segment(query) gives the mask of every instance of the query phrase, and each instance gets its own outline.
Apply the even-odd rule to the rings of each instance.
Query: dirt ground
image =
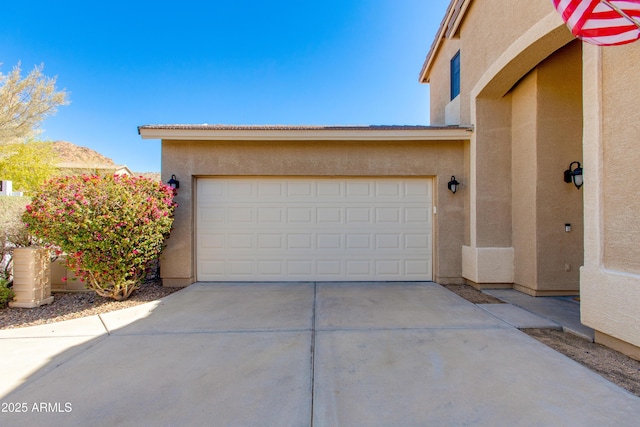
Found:
[[[574,335],[559,330],[543,329],[524,329],[523,332],[561,353],[575,360],[606,378],[610,381],[622,387],[640,397],[640,362],[602,345],[590,342]]]
[[[632,359],[614,350],[596,343],[590,342],[580,337],[563,331],[551,329],[523,329],[522,331],[553,349],[578,362],[640,398],[640,361]],[[503,303],[496,298],[483,293],[468,285],[442,285],[446,288],[473,303]]]
[[[481,304],[504,303],[497,298],[479,291],[472,287],[468,285],[440,285],[455,293],[465,299],[475,304]]]

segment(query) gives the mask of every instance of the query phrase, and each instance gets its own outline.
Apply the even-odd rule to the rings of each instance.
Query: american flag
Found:
[[[591,44],[606,46],[626,44],[640,39],[640,0],[552,0],[552,2],[574,35]]]

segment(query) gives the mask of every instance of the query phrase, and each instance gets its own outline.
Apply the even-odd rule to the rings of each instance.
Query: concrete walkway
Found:
[[[0,331],[0,350],[3,357],[0,425],[23,426],[137,426],[141,425],[284,426],[636,426],[640,417],[640,399],[517,330],[512,326],[434,283],[392,283],[204,284],[195,284],[158,302],[94,317],[38,327]]]
[[[580,318],[580,304],[575,297],[571,296],[551,297],[533,297],[513,289],[496,289],[482,291],[505,302],[510,306],[524,311],[534,315],[548,322],[549,326],[537,326],[532,323],[536,322],[524,322],[524,325],[517,327],[553,327],[554,324],[565,331],[581,337],[593,342],[594,338],[594,330],[582,324]]]

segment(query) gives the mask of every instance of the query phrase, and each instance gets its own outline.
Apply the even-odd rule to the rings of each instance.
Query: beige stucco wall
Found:
[[[472,91],[482,76],[516,40],[520,38],[525,31],[534,26],[544,17],[555,11],[551,2],[532,2],[517,0],[474,0],[467,11],[455,37],[451,39],[445,40],[434,62],[429,78],[431,85],[430,94],[431,124],[444,124],[444,110],[449,101],[449,74],[450,60],[459,48],[461,52],[461,124],[474,124],[470,104]]]
[[[576,189],[574,185],[563,182],[563,173],[574,160],[583,164],[582,151],[582,50],[580,42],[574,42],[559,50],[538,66],[538,96],[537,185],[537,208],[538,272],[537,291],[572,291],[577,293],[579,289],[579,268],[583,263],[583,238],[584,232],[583,209],[583,190]],[[571,224],[571,232],[566,233],[564,224]]]
[[[580,42],[575,42],[557,51],[519,82],[512,92],[513,106],[512,124],[513,190],[513,243],[515,254],[515,284],[535,295],[547,293],[577,293],[579,288],[579,268],[583,262],[583,209],[582,190],[577,190],[574,186],[563,182],[563,172],[573,160],[582,162],[582,52]],[[565,232],[565,224],[571,224],[571,232]]]
[[[465,223],[464,238],[464,246],[470,246],[471,236],[471,199],[470,201],[471,191],[465,191],[464,194],[464,219]],[[467,182],[461,182],[462,185],[467,187],[468,190],[470,186],[471,166],[471,146],[470,141],[464,143],[464,165],[465,175],[467,178]]]
[[[434,280],[444,283],[457,283],[461,281],[461,248],[464,236],[464,186],[454,195],[447,188],[447,183],[453,174],[462,182],[466,181],[464,166],[464,141],[392,141],[386,142],[350,141],[180,141],[162,140],[162,161],[163,181],[167,181],[173,173],[181,183],[176,200],[179,206],[176,212],[174,228],[162,256],[161,273],[166,286],[185,286],[195,281],[194,216],[194,186],[196,177],[211,176],[380,176],[434,177],[434,204],[438,211],[434,218]]]
[[[602,122],[603,128],[603,146],[605,157],[603,182],[604,212],[604,263],[607,268],[640,275],[640,199],[635,181],[640,164],[640,86],[638,77],[640,62],[640,51],[639,42],[631,46],[603,49],[603,66],[606,71],[603,75],[602,85],[603,97]]]
[[[638,193],[633,183],[633,179],[640,168],[640,152],[637,143],[640,139],[638,100],[640,96],[640,89],[635,78],[640,61],[640,43],[611,48],[600,48],[588,45],[584,45],[584,98],[585,216],[585,263],[581,273],[581,310],[583,323],[597,330],[596,339],[615,346],[620,350],[638,357],[640,344],[640,286],[638,236],[640,225],[640,214],[638,208]],[[620,341],[634,345],[635,349],[624,346],[616,346]]]
[[[512,247],[512,214],[511,197],[512,191],[511,168],[511,143],[512,139],[511,130],[511,95],[496,99],[476,99],[476,111],[475,116],[476,126],[479,131],[474,133],[472,153],[472,167],[476,171],[471,173],[475,183],[471,198],[475,205],[475,215],[472,211],[472,235],[471,240],[472,246],[481,247]]]
[[[538,134],[537,130],[537,105],[538,71],[534,70],[524,78],[512,92],[512,142],[513,216],[514,276],[515,283],[530,288],[535,288],[538,280],[538,266],[537,257],[538,239],[536,238],[537,212],[537,145]]]

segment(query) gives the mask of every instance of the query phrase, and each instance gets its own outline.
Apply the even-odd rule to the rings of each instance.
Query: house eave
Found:
[[[469,140],[473,129],[469,127],[451,126],[440,127],[422,126],[323,126],[222,126],[200,125],[145,125],[138,128],[139,133],[143,139],[178,140],[209,140],[264,141],[387,141],[404,141]]]
[[[469,6],[472,0],[451,0],[445,16],[433,41],[430,49],[424,62],[419,75],[419,83],[429,83],[429,75],[436,56],[439,51],[444,39],[451,38],[455,36]]]

